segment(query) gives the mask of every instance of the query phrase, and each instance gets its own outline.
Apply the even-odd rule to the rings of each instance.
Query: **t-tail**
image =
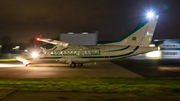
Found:
[[[108,43],[104,44],[105,45],[124,45],[139,46],[149,46],[152,40],[153,35],[156,27],[157,21],[159,17],[158,15],[156,16],[151,17],[153,18],[147,18],[138,25],[137,28],[124,38],[121,40]]]

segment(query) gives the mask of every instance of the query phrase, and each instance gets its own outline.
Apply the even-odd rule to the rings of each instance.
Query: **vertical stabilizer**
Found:
[[[158,18],[160,17],[158,16],[153,16],[152,18],[148,18],[141,22],[136,29],[124,38],[121,40],[108,43],[104,44],[105,45],[126,45],[139,46],[137,45],[145,46],[149,46],[149,44],[150,44],[154,33]]]

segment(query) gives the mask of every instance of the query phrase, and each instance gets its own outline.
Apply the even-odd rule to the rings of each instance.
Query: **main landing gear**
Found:
[[[23,66],[28,66],[28,63],[24,63],[26,62],[22,63],[25,65]]]
[[[72,62],[70,65],[71,68],[75,68],[76,66],[76,63]],[[81,64],[77,64],[77,66],[81,67],[82,65],[83,67],[83,63],[79,63]]]

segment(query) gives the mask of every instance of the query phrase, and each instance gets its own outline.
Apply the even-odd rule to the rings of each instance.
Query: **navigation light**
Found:
[[[39,37],[35,39],[38,41],[41,39]]]

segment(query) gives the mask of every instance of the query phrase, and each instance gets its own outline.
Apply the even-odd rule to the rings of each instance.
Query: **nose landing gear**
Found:
[[[25,62],[23,62],[24,66],[28,66],[29,63]]]

